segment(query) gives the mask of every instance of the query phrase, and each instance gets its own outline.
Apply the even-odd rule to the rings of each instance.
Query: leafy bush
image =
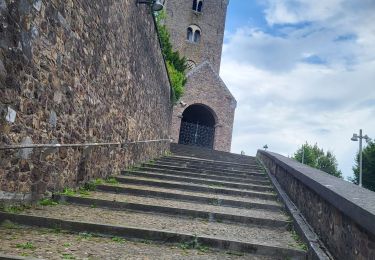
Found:
[[[186,57],[180,57],[179,52],[173,50],[172,45],[170,41],[170,35],[164,23],[166,16],[165,12],[163,11],[156,14],[156,20],[158,29],[159,37],[161,44],[162,49],[162,53],[166,61],[167,69],[173,90],[174,94],[174,102],[178,101],[181,96],[182,96],[185,84],[186,84],[186,79],[185,72],[187,68],[186,61]]]

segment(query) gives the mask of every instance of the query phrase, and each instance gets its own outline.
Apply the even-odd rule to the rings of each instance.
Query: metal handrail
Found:
[[[133,141],[119,142],[95,143],[72,144],[58,144],[60,143],[52,144],[36,144],[14,145],[9,145],[0,147],[0,150],[8,150],[38,148],[52,148],[73,147],[85,147],[106,146],[115,146],[124,147],[129,144],[146,143],[158,142],[167,141],[172,142],[172,139],[156,139],[154,140]]]

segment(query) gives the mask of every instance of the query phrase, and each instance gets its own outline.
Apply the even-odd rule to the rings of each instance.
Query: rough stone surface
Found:
[[[158,139],[168,137],[171,115],[170,88],[152,16],[145,5],[136,6],[133,1],[98,0],[36,1],[15,1],[7,0],[0,3],[0,145],[20,144],[24,138],[29,137],[33,143],[76,143]],[[127,146],[125,150],[118,147],[41,149],[34,149],[27,159],[20,158],[19,151],[0,151],[0,190],[8,192],[27,193],[33,192],[37,195],[46,191],[60,190],[66,186],[74,186],[93,177],[104,177],[137,162],[144,161],[158,156],[168,149],[168,142]],[[6,121],[7,106],[17,111],[17,117],[14,123]]]
[[[270,155],[264,152],[258,152],[258,156],[269,170],[276,178],[289,197],[296,205],[303,215],[333,256],[337,259],[375,259],[375,235],[361,226],[364,223],[358,223],[342,211],[338,209],[342,205],[337,205],[338,200],[334,203],[330,203],[325,195],[315,192],[313,186],[319,185],[334,189],[338,181],[343,183],[342,187],[346,185],[345,196],[352,193],[359,195],[358,187],[353,186],[351,192],[348,184],[341,180],[331,176],[312,170],[311,174],[317,174],[322,176],[313,177],[316,181],[320,179],[320,183],[309,186],[294,176],[292,172],[295,167],[294,162],[286,158],[281,162],[272,157],[277,154]],[[374,192],[362,191],[368,195],[368,201],[373,201]],[[300,172],[301,179],[305,173]],[[369,202],[358,202],[359,204],[365,204]],[[305,166],[300,166],[301,170],[305,169]],[[282,158],[278,154],[277,158]],[[368,205],[370,208],[374,205]]]
[[[41,229],[19,226],[15,226],[7,222],[0,228],[1,246],[0,252],[9,255],[22,255],[26,257],[31,257],[45,259],[99,259],[97,260],[106,259],[110,260],[127,259],[143,260],[154,259],[172,260],[179,259],[196,259],[209,260],[236,259],[269,260],[275,259],[272,257],[258,256],[247,254],[241,254],[229,251],[225,252],[206,248],[199,250],[187,249],[183,249],[176,245],[167,245],[152,243],[151,242],[131,241],[115,237],[111,238],[93,236],[90,234],[74,234],[47,229]],[[29,249],[18,246],[28,242],[35,248]]]
[[[216,124],[215,129],[214,143],[213,148],[216,150],[229,152],[231,148],[232,134],[235,109],[236,109],[236,101],[219,76],[213,69],[209,62],[205,62],[200,65],[187,74],[187,81],[184,94],[181,99],[186,105],[184,106],[178,104],[174,106],[172,120],[171,135],[174,140],[178,142],[181,123],[182,114],[189,105],[200,104],[207,106],[214,116]]]

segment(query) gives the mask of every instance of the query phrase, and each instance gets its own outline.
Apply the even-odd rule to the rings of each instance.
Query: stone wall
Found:
[[[0,0],[0,146],[16,144],[45,143],[77,143],[159,139],[168,137],[171,116],[170,87],[158,40],[153,18],[149,8],[145,5],[137,6],[133,0]],[[0,184],[1,196],[18,194],[20,198],[30,198],[31,193],[35,198],[46,191],[60,190],[64,187],[76,185],[94,177],[104,177],[118,172],[131,164],[158,156],[168,149],[170,143],[164,142],[147,144],[132,145],[123,149],[117,147],[42,149],[29,149],[0,151]]]
[[[343,260],[348,259],[375,259],[375,193],[320,171],[299,163],[294,160],[287,158],[277,154],[263,151],[258,151],[257,156],[275,178],[297,207],[333,256],[337,259]]]

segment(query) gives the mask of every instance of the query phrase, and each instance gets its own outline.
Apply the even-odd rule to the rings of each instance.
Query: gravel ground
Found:
[[[151,186],[139,185],[121,184],[117,184],[116,187],[120,187],[138,189],[142,189],[146,191],[150,190],[151,191],[157,191],[176,194],[182,194],[196,196],[209,198],[216,199],[221,199],[232,200],[249,202],[265,204],[276,205],[281,205],[278,201],[274,200],[267,200],[258,198],[234,196],[230,195],[217,194],[213,192],[212,193],[208,193],[189,191],[179,190],[167,188],[162,188]]]
[[[195,219],[178,218],[165,215],[161,215],[152,213],[142,213],[126,211],[120,211],[72,205],[59,205],[55,206],[48,206],[24,210],[25,214],[69,220],[87,222],[136,227],[147,229],[154,229],[207,236],[212,236],[225,239],[260,244],[265,244],[284,247],[293,247],[297,246],[290,232],[283,229],[274,229],[257,226],[229,224],[211,222]]]
[[[105,200],[114,201],[145,204],[152,205],[164,206],[168,207],[189,209],[212,212],[244,216],[254,217],[259,218],[279,220],[288,220],[288,217],[282,212],[269,211],[257,209],[245,209],[228,207],[218,206],[188,202],[168,200],[145,197],[136,196],[121,194],[115,194],[103,192],[90,192],[90,195],[85,197]]]
[[[15,226],[8,223],[7,227],[0,227],[0,253],[8,255],[21,256],[55,260],[60,259],[106,259],[110,260],[127,259],[161,259],[165,260],[184,259],[206,259],[211,260],[218,259],[241,259],[268,260],[275,259],[266,257],[235,253],[231,252],[219,251],[204,248],[196,249],[181,249],[181,245],[165,245],[130,241],[117,238],[111,238],[97,237],[86,234],[72,234],[63,232],[57,233],[53,230],[45,229]]]

